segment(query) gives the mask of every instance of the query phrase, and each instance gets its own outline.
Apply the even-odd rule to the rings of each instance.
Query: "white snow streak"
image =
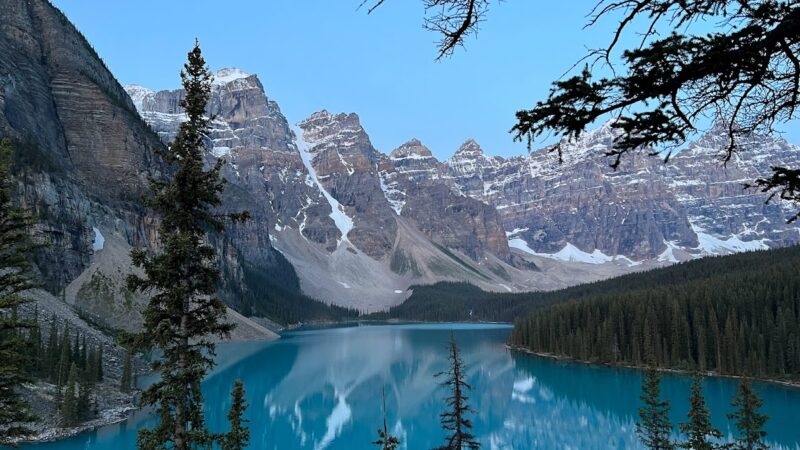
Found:
[[[690,223],[693,230],[696,234],[699,242],[697,249],[712,255],[722,254],[732,252],[739,252],[761,250],[765,250],[771,248],[766,244],[770,240],[765,238],[756,240],[746,241],[741,240],[739,235],[734,235],[726,239],[722,239],[707,233],[705,229]]]
[[[101,250],[104,248],[104,244],[105,238],[97,227],[93,227],[94,234],[95,234],[92,246],[93,251],[96,252]]]
[[[296,137],[296,144],[298,151],[311,179],[322,193],[328,202],[331,208],[330,216],[341,233],[342,237],[339,241],[339,245],[343,240],[348,242],[347,235],[353,227],[353,220],[344,211],[344,209],[338,201],[330,195],[318,179],[317,175],[312,163],[313,156],[310,151],[312,145],[304,140],[303,135],[303,130],[296,126],[292,128]]]

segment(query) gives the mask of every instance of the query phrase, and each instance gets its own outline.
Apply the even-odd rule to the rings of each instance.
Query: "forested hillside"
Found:
[[[636,291],[656,286],[673,286],[697,281],[701,282],[719,276],[753,270],[773,264],[791,266],[793,259],[800,257],[800,246],[783,249],[745,253],[726,256],[705,258],[658,269],[637,273],[549,292],[514,293],[516,294],[486,292],[466,283],[439,283],[428,286],[416,286],[412,288],[413,293],[404,303],[392,308],[387,313],[373,314],[372,318],[435,321],[506,321],[511,322],[536,308],[584,298],[588,299],[597,298],[602,295],[619,294]]]
[[[788,248],[700,260],[638,275],[633,275],[587,286],[587,292],[564,303],[534,310],[526,317],[516,321],[511,344],[538,352],[603,363],[642,365],[651,363],[662,367],[707,370],[728,374],[787,379],[800,379],[800,275],[797,270],[800,259],[800,247]],[[617,283],[622,281],[628,286],[622,290]]]

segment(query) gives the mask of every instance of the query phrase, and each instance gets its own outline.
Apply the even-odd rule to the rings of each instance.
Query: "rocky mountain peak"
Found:
[[[354,145],[356,140],[362,138],[366,138],[366,134],[361,125],[359,116],[354,113],[343,113],[333,114],[326,110],[322,110],[313,114],[298,124],[299,128],[303,129],[303,139],[307,142],[313,144],[321,143],[333,140],[337,141],[338,145],[343,146]]]
[[[392,151],[389,157],[395,160],[408,158],[417,159],[425,159],[433,157],[431,150],[424,145],[420,140],[413,138]]]
[[[214,76],[213,85],[222,85],[230,83],[237,80],[249,78],[252,75],[238,68],[232,67],[220,69]]]
[[[479,144],[473,139],[469,139],[463,143],[455,153],[452,159],[467,160],[472,160],[484,158],[485,154],[483,150]]]

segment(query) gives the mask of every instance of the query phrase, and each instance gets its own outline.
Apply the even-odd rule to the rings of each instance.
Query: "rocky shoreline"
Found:
[[[32,434],[16,439],[15,443],[45,442],[63,439],[104,426],[125,421],[131,412],[137,410],[139,391],[135,389],[128,393],[121,393],[115,379],[96,384],[94,390],[97,400],[97,412],[95,417],[74,426],[62,427],[60,423],[61,418],[56,405],[57,386],[53,384],[44,382],[30,383],[23,386],[23,394],[30,405],[31,411],[38,419],[36,423],[26,424]]]

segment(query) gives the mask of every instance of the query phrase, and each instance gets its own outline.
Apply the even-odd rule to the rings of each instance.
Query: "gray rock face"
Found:
[[[798,242],[797,228],[786,224],[788,205],[781,202],[765,205],[765,194],[743,190],[743,184],[765,175],[771,164],[783,162],[796,166],[800,161],[800,149],[781,140],[753,136],[733,161],[724,167],[718,160],[723,145],[721,130],[714,129],[664,164],[661,159],[640,153],[627,155],[619,169],[613,170],[604,154],[613,144],[613,129],[607,124],[586,134],[576,142],[562,144],[564,159],[559,165],[556,155],[543,150],[507,160],[485,156],[474,142],[469,141],[446,163],[457,187],[465,194],[496,206],[512,244],[525,251],[557,259],[602,263],[617,259],[633,264],[644,262],[672,262],[690,257],[788,245]]]
[[[213,118],[208,145],[210,163],[217,158],[224,158],[227,162],[223,174],[229,182],[225,202],[227,208],[248,210],[253,218],[246,223],[234,226],[230,231],[237,246],[248,259],[257,261],[269,254],[270,245],[269,232],[274,229],[289,226],[299,229],[305,237],[332,250],[336,247],[337,231],[330,217],[330,207],[315,184],[310,181],[310,176],[296,148],[294,135],[277,104],[266,97],[260,79],[236,69],[223,69],[217,73],[207,114]],[[171,142],[184,118],[180,104],[184,94],[181,89],[155,92],[136,86],[127,87],[133,101],[140,107],[142,116],[166,143]]]
[[[124,276],[131,268],[127,253],[132,246],[156,248],[156,218],[149,216],[140,199],[148,192],[148,177],[160,178],[166,170],[156,155],[164,144],[140,116],[134,106],[146,103],[160,104],[164,117],[176,116],[179,96],[157,95],[143,88],[134,91],[133,100],[111,74],[85,39],[58,10],[45,0],[1,0],[0,8],[0,137],[13,139],[16,150],[14,172],[17,201],[34,212],[38,218],[37,235],[46,245],[35,257],[47,289],[107,326],[118,328],[127,314],[130,323],[135,323],[136,312],[129,313],[131,306],[141,306],[141,299],[124,289]],[[225,236],[215,238],[226,283],[234,282],[241,274],[241,261],[265,269],[275,254],[270,250],[268,229],[247,224],[230,230],[235,244]],[[235,94],[220,96],[219,111],[244,122],[255,120],[235,106]],[[237,209],[256,204],[248,192],[228,190],[226,206]],[[116,255],[107,262],[97,255],[105,251],[105,257]],[[268,215],[256,209],[254,213],[264,220]],[[101,243],[115,243],[115,252]],[[223,288],[222,295],[230,295],[231,290]]]
[[[382,260],[390,253],[395,241],[397,225],[389,203],[382,193],[378,167],[383,156],[374,149],[356,114],[331,114],[325,110],[312,115],[298,125],[301,131],[301,151],[307,155],[307,160],[312,166],[320,185],[337,204],[332,204],[351,224],[338,224],[344,238],[373,259]]]
[[[151,230],[139,201],[149,175],[157,176],[159,171],[153,153],[161,144],[139,118],[132,102],[86,41],[59,11],[43,0],[2,0],[0,6],[0,135],[14,139],[20,157],[16,172],[21,202],[38,214],[43,238],[48,245],[37,257],[39,268],[44,274],[48,289],[57,292],[84,270],[92,253],[92,226],[99,226],[119,234],[132,244],[143,245],[149,242]]]
[[[340,248],[365,257],[372,263],[389,271],[397,255],[414,255],[407,241],[398,237],[398,221],[401,217],[430,240],[425,244],[435,253],[450,248],[476,261],[489,255],[510,263],[511,255],[499,217],[493,207],[453,190],[453,182],[443,177],[447,169],[418,141],[411,141],[387,156],[373,147],[356,114],[333,114],[326,111],[315,113],[290,130],[277,105],[268,99],[258,78],[236,69],[224,69],[217,73],[208,113],[215,121],[209,140],[209,158],[224,157],[232,163],[233,170],[225,173],[228,183],[257,205],[248,209],[264,208],[263,214],[250,222],[252,229],[236,242],[255,252],[264,250],[246,241],[259,236],[259,230],[270,230],[274,241],[295,264],[309,264],[309,249],[300,249],[286,233],[298,233],[311,246],[319,246],[332,259]],[[141,109],[142,115],[166,143],[173,138],[183,118],[179,105],[182,94],[180,90],[153,92],[139,86],[129,86],[128,90],[133,102]],[[416,276],[426,276],[421,268]],[[340,282],[350,287],[350,280]],[[309,273],[319,271],[308,267]]]
[[[448,248],[457,249],[474,260],[479,260],[487,254],[491,254],[506,262],[511,262],[511,254],[501,221],[496,209],[480,200],[467,196],[457,190],[448,174],[446,166],[433,157],[431,151],[418,140],[411,140],[391,152],[388,158],[394,170],[381,171],[387,197],[391,201],[402,201],[401,215],[410,219],[419,229],[433,240]]]
[[[420,141],[410,141],[387,156],[373,147],[356,114],[333,114],[322,110],[290,128],[275,102],[268,99],[258,78],[236,69],[224,69],[216,74],[208,115],[215,118],[208,143],[209,161],[222,156],[232,164],[225,173],[230,191],[238,193],[236,199],[227,202],[258,213],[244,228],[234,227],[235,243],[250,259],[265,251],[269,233],[273,244],[296,266],[304,291],[324,300],[368,310],[379,309],[403,300],[408,285],[443,280],[478,280],[486,289],[521,290],[531,288],[523,271],[536,269],[534,264],[513,259],[498,212],[491,206],[457,191],[443,166]],[[146,120],[167,144],[173,138],[183,118],[179,106],[182,94],[180,90],[153,92],[139,86],[128,86],[128,92]],[[508,270],[523,283],[509,287]],[[521,272],[512,265],[526,268]]]

